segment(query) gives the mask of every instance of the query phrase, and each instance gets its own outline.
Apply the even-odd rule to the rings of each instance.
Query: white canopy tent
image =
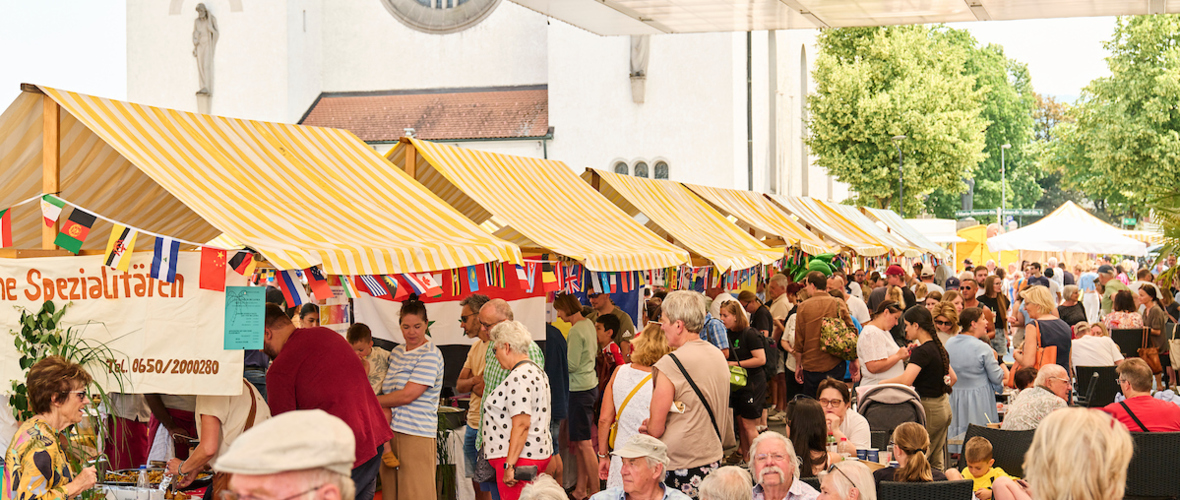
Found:
[[[1146,243],[1124,236],[1122,231],[1100,220],[1072,202],[1067,202],[1056,210],[1036,223],[1010,232],[992,237],[987,240],[989,249],[994,252],[1004,250],[1027,250],[1053,252],[1079,252],[1099,254],[1112,254],[1138,256],[1146,255]]]

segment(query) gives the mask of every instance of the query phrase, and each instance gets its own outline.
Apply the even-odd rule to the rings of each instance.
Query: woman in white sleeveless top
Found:
[[[613,374],[603,397],[602,408],[598,424],[598,438],[599,478],[607,481],[607,488],[622,487],[621,468],[621,458],[609,455],[609,439],[610,428],[619,414],[615,443],[618,447],[638,432],[638,428],[650,414],[650,404],[654,385],[652,379],[652,365],[672,350],[658,323],[650,323],[644,332],[632,341],[631,363],[618,366]],[[623,403],[634,390],[634,394],[623,409]]]

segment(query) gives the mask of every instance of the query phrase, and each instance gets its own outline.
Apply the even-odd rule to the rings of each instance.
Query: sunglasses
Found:
[[[954,324],[953,323],[949,321],[935,320],[934,323],[939,326],[951,326]]]
[[[826,470],[829,474],[833,471],[837,472],[842,476],[850,483],[852,487],[857,489],[859,491],[864,491],[845,473],[841,469],[837,467],[838,463],[834,463]]]
[[[468,315],[461,315],[458,321],[462,324],[467,322],[469,318],[470,318],[476,314],[472,314]]]

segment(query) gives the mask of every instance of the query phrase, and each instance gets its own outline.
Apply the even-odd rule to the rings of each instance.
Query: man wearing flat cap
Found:
[[[689,496],[680,491],[667,488],[664,483],[668,463],[667,446],[659,439],[643,434],[632,435],[625,444],[611,453],[622,459],[621,474],[624,486],[601,491],[592,496],[590,500],[630,500],[659,498],[665,500],[690,500]]]
[[[222,493],[225,500],[297,498],[301,500],[353,500],[356,490],[351,477],[352,467],[355,457],[355,441],[352,430],[344,421],[321,410],[302,410],[288,412],[265,421],[242,434],[222,457],[218,458],[213,466],[215,471],[232,474],[228,489]]]

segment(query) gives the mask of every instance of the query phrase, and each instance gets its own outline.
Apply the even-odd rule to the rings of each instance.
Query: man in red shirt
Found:
[[[1154,377],[1150,368],[1141,358],[1129,358],[1119,365],[1117,369],[1119,386],[1126,400],[1105,406],[1103,410],[1113,415],[1132,432],[1180,432],[1180,407],[1174,403],[1153,398],[1150,391]]]
[[[371,500],[374,494],[380,456],[380,447],[394,436],[369,382],[364,366],[344,337],[329,329],[321,327],[296,329],[281,307],[273,304],[266,304],[264,351],[273,361],[267,373],[268,404],[273,416],[295,410],[320,409],[343,420],[352,430],[355,440],[355,459],[351,475],[356,487],[355,500]]]

